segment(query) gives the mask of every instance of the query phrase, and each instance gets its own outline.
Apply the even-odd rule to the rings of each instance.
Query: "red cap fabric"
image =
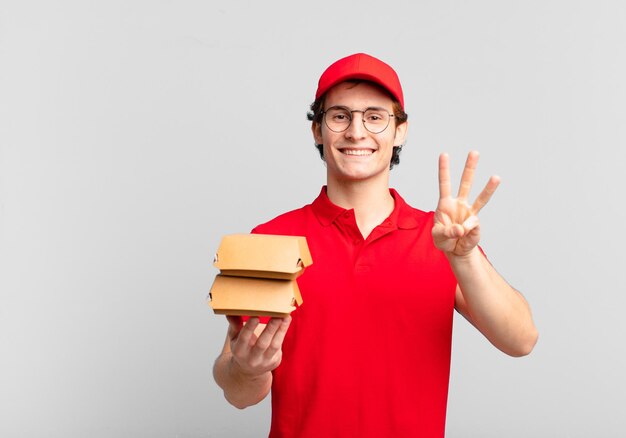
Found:
[[[360,79],[374,82],[380,85],[388,91],[398,100],[404,109],[404,101],[402,88],[398,76],[392,67],[380,60],[364,53],[357,53],[338,60],[328,67],[320,77],[317,90],[315,97],[316,100],[332,87],[341,82],[351,79]]]

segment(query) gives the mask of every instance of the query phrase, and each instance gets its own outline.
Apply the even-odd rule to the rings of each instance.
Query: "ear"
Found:
[[[397,146],[405,144],[408,128],[408,121],[404,121],[406,122],[400,124],[396,126],[395,131],[394,145]]]
[[[317,122],[312,122],[311,129],[314,138],[315,144],[323,144],[321,130],[321,124]]]

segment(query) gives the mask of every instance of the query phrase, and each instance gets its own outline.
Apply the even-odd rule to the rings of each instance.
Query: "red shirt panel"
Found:
[[[346,210],[331,203],[324,189],[312,204],[285,214],[255,228],[256,233],[306,236],[314,263],[297,279],[304,303],[292,315],[292,323],[284,341],[282,364],[274,371],[272,391],[272,421],[270,437],[443,437],[444,433],[450,364],[452,325],[456,280],[443,253],[434,247],[432,240],[433,213],[426,213],[412,208],[391,188],[396,205],[391,215],[364,240],[357,227],[353,210]]]

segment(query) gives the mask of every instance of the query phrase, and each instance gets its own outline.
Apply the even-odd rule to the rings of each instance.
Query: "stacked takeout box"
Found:
[[[216,314],[256,316],[286,316],[303,303],[296,280],[304,271],[306,267],[313,263],[305,237],[256,234],[234,234],[224,236],[215,257],[214,266],[221,270],[215,278],[209,294],[210,304]]]

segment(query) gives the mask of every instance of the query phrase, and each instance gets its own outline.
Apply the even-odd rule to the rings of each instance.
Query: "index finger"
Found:
[[[231,345],[231,348],[234,354],[240,354],[248,349],[253,339],[254,333],[256,328],[259,324],[259,317],[251,317],[243,326],[236,337],[230,339],[236,343],[236,345],[233,349]]]
[[[496,190],[500,183],[500,178],[497,176],[492,176],[488,182],[483,190],[477,198],[472,206],[472,209],[475,215],[485,206],[492,196]]]
[[[447,153],[442,153],[439,157],[439,171],[438,175],[439,181],[439,188],[440,198],[446,198],[451,196],[451,187],[449,167],[449,157]]]
[[[244,325],[243,324],[243,320],[241,316],[233,315],[226,315],[229,324],[234,328],[239,328]]]
[[[229,324],[228,331],[229,337],[232,339],[236,337],[242,329],[243,325],[243,320],[241,316],[226,315]]]

